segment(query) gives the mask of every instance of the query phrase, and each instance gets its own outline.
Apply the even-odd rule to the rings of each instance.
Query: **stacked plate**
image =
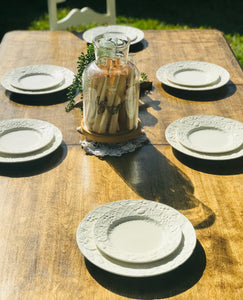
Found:
[[[218,116],[208,115],[194,115],[192,116],[185,117],[175,121],[168,126],[165,132],[166,139],[174,148],[183,153],[198,158],[212,160],[225,160],[237,158],[243,156],[243,123],[231,119]]]
[[[1,81],[2,86],[9,91],[21,94],[29,94],[31,95],[46,94],[60,91],[67,88],[72,84],[74,76],[73,72],[63,67],[52,65],[32,65],[28,66],[17,68],[11,71],[4,75]]]
[[[156,75],[158,79],[164,84],[171,87],[183,90],[197,91],[201,91],[212,90],[223,86],[229,81],[230,77],[229,73],[223,68],[217,65],[211,63],[195,61],[183,61],[181,62],[176,62],[169,64],[163,66],[157,70]]]
[[[62,141],[62,134],[58,128],[51,124],[47,122],[41,120],[31,119],[12,119],[8,120],[0,121],[0,163],[11,163],[24,162],[38,159],[43,157],[51,153],[57,149],[60,145]]]
[[[101,34],[103,34],[107,32],[119,32],[124,34],[128,36],[132,45],[136,44],[142,41],[144,37],[144,34],[141,30],[134,27],[122,25],[111,25],[107,26],[100,26],[92,28],[88,30],[83,33],[83,39],[88,43],[92,43],[93,39],[97,36]]]
[[[90,262],[103,269],[112,273],[125,276],[136,277],[143,277],[159,275],[170,271],[182,264],[191,256],[196,244],[196,236],[194,228],[187,218],[174,209],[166,205],[152,201],[135,199],[118,201],[103,205],[92,211],[83,219],[78,228],[76,237],[79,248],[83,254]]]

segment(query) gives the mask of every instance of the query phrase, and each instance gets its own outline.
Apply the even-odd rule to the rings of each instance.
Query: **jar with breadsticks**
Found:
[[[83,94],[83,120],[81,125],[82,131],[88,140],[112,143],[123,142],[136,137],[141,132],[141,124],[138,118],[139,84],[139,80],[140,76],[137,68],[133,63],[128,60],[130,42],[127,36],[118,32],[108,32],[98,36],[94,40],[95,54],[96,60],[89,64],[85,69],[82,76]]]

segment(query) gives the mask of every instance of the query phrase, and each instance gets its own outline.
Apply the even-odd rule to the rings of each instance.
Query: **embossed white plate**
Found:
[[[33,91],[37,91],[44,90],[56,87],[63,82],[64,78],[63,73],[54,66],[36,65],[28,66],[16,69],[15,68],[15,73],[10,83],[14,87],[19,89]]]
[[[208,115],[195,115],[179,119],[170,124],[166,129],[165,134],[167,140],[173,148],[187,155],[201,159],[214,160],[228,160],[238,158],[243,156],[243,123],[231,119],[218,116]],[[203,122],[207,124],[206,128],[202,127]],[[178,134],[178,132],[186,132],[186,134]],[[187,144],[187,142],[189,147],[184,146],[182,143]],[[197,148],[197,151],[190,149],[191,148]],[[223,151],[227,149],[232,149],[227,152]]]
[[[53,138],[53,130],[52,126],[48,123],[40,120],[30,119],[11,119],[9,120],[5,120],[0,122],[0,153],[11,154],[24,154],[36,151],[44,147],[50,143]]]
[[[110,25],[106,26],[99,26],[92,28],[88,30],[83,33],[83,38],[86,42],[91,43],[95,37],[106,32],[119,32],[123,33],[128,36],[130,40],[132,45],[137,43],[143,40],[144,36],[144,32],[139,29],[134,27],[122,25]]]
[[[53,137],[49,143],[40,149],[32,152],[26,153],[20,153],[22,154],[16,153],[9,154],[5,153],[0,153],[0,163],[19,163],[31,161],[44,157],[55,151],[60,145],[62,141],[62,134],[60,130],[55,126],[54,125],[44,121],[41,122],[46,123],[46,125],[50,127],[53,135]]]
[[[182,120],[183,125],[177,129],[177,137],[181,144],[190,149],[195,151],[207,153],[222,153],[232,151],[238,148],[242,145],[243,141],[243,130],[234,120],[230,120],[225,118],[205,115],[203,115],[197,118],[196,122],[191,122],[191,117],[187,117]]]
[[[197,62],[193,61],[191,62],[182,62],[170,64],[167,69],[166,74],[167,79],[174,83],[179,85],[196,87],[205,86],[216,83],[220,78],[217,66],[204,62]]]
[[[196,236],[194,228],[187,218],[179,212],[171,207],[154,201],[133,199],[135,200],[123,200],[109,203],[101,206],[90,212],[82,221],[78,227],[76,237],[79,249],[88,260],[97,266],[112,273],[125,276],[136,277],[144,277],[153,276],[169,272],[181,265],[191,256],[196,244]],[[168,216],[168,221],[178,225],[182,232],[182,239],[180,244],[176,250],[170,255],[160,260],[148,263],[140,264],[142,263],[129,263],[114,259],[102,253],[97,247],[93,236],[94,227],[98,219],[104,215],[115,209],[122,209],[125,211],[128,207],[138,211],[140,210],[152,210],[157,216],[163,214]]]
[[[217,65],[211,63],[194,61],[185,61],[181,62],[176,62],[165,65],[161,67],[157,70],[156,75],[157,79],[164,84],[171,87],[183,90],[196,91],[203,91],[216,89],[221,87],[225,85],[229,81],[230,77],[228,71],[221,67]],[[216,75],[207,79],[204,72],[200,73],[199,71],[195,72],[196,68],[198,70],[201,68],[208,69],[207,75],[212,73]],[[180,73],[176,73],[175,69],[176,70],[180,70],[179,66],[183,66],[184,72]],[[192,74],[197,74],[197,80],[195,76],[195,81],[192,82]],[[200,81],[204,81],[205,85],[203,84],[197,85]],[[216,78],[218,75],[218,79],[214,81],[213,78]],[[186,72],[188,76],[186,78]],[[210,84],[209,81],[213,81]],[[189,69],[190,71],[185,71]],[[191,71],[193,69],[195,71]],[[177,83],[174,82],[177,81]]]
[[[74,76],[74,73],[70,70],[66,68],[60,66],[50,65],[34,65],[32,66],[27,66],[14,69],[7,73],[2,77],[1,82],[2,85],[5,89],[15,93],[29,95],[39,95],[52,93],[61,91],[67,88],[72,84]],[[53,80],[51,83],[52,87],[50,87],[46,89],[38,89],[37,84],[38,86],[38,79],[36,84],[35,89],[29,90],[18,88],[12,85],[13,84],[17,82],[19,77],[19,72],[21,72],[21,70],[25,70],[26,68],[30,70],[30,69],[35,68],[44,70],[42,73],[57,72],[60,76],[57,81],[61,79],[61,77],[63,78],[59,83],[59,84],[53,86],[54,83]],[[37,76],[30,77],[37,79],[39,77]],[[47,86],[47,82],[45,81],[46,86]],[[50,70],[52,71],[47,71]]]
[[[159,216],[153,209],[147,210],[142,209],[136,210],[133,206],[129,206],[125,209],[122,207],[113,210],[103,215],[96,223],[94,229],[94,239],[99,249],[109,256],[122,261],[133,263],[147,263],[161,259],[172,253],[179,245],[181,241],[182,235],[180,227],[175,223],[168,221],[168,215],[166,209]]]

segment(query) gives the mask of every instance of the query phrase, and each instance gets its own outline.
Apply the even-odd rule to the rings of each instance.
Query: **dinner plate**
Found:
[[[243,144],[239,142],[242,141],[243,133],[243,123],[227,118],[222,117],[218,116],[210,116],[194,115],[179,119],[170,124],[166,129],[165,134],[167,140],[172,147],[181,152],[187,155],[198,158],[202,159],[211,160],[226,160],[235,159],[243,156]],[[195,131],[197,140],[196,145],[194,142],[194,148],[195,145],[201,149],[201,151],[195,151],[185,146],[179,141],[177,132],[182,132],[184,127],[187,132],[188,125],[196,128],[200,128],[201,120],[208,120],[210,130],[214,131],[210,138],[212,138],[216,134],[217,138],[220,137],[220,139],[225,136],[228,138],[230,132],[234,131],[236,143],[225,143],[225,140],[221,141],[220,148],[219,146],[215,147],[215,144],[213,147],[205,145],[202,145],[201,141],[198,141],[198,137],[203,138],[207,140],[207,136],[208,130],[207,130],[201,135],[200,131]],[[224,130],[222,135],[221,131],[220,134],[216,133],[218,127],[222,128],[223,125]],[[225,148],[229,146],[234,149],[224,153]],[[212,153],[200,152],[203,150],[200,147],[204,147],[204,150],[210,150]],[[234,148],[238,146],[236,145],[241,145],[237,148]],[[234,139],[230,140],[233,141]]]
[[[63,82],[64,78],[63,72],[56,70],[56,66],[35,65],[37,66],[28,66],[16,69],[14,75],[11,80],[11,85],[16,88],[24,90],[34,91],[38,91],[53,88],[57,86]]]
[[[167,69],[166,74],[167,79],[173,83],[180,85],[196,87],[205,86],[216,83],[220,78],[217,66],[204,62],[200,62],[192,61],[190,62],[182,62],[170,64]]]
[[[107,32],[119,32],[123,33],[129,37],[131,44],[132,45],[137,43],[143,40],[144,36],[144,32],[139,29],[134,27],[122,25],[110,25],[106,26],[100,26],[92,28],[88,30],[83,33],[83,38],[86,42],[91,43],[95,37],[101,34],[103,34]]]
[[[24,154],[36,151],[44,147],[50,143],[53,138],[53,127],[48,123],[40,120],[30,119],[12,119],[8,120],[0,121],[0,153],[11,154]]]
[[[53,135],[53,139],[50,141],[51,142],[39,150],[28,153],[20,154],[8,154],[0,153],[0,163],[18,163],[27,162],[39,159],[44,157],[50,154],[56,150],[61,144],[62,140],[62,134],[60,130],[55,126],[54,125],[47,122],[46,122],[48,127],[49,125],[52,129]],[[46,121],[41,121],[44,122]]]
[[[163,204],[154,201],[133,199],[135,200],[123,200],[109,203],[101,206],[92,211],[87,215],[84,218],[78,227],[76,237],[78,246],[80,250],[89,261],[102,269],[115,274],[132,277],[144,277],[153,276],[169,272],[173,270],[182,264],[191,256],[196,244],[196,236],[194,228],[187,218],[179,212],[173,208]],[[111,258],[111,257],[104,254],[97,248],[94,237],[94,227],[98,219],[104,215],[115,209],[121,209],[125,210],[129,207],[133,207],[133,209],[142,214],[146,211],[153,210],[155,215],[163,214],[167,214],[169,221],[179,226],[182,232],[182,237],[181,242],[177,249],[170,255],[160,260],[148,263],[130,263]]]
[[[165,65],[159,68],[156,73],[156,76],[159,81],[166,85],[177,89],[193,91],[204,91],[216,89],[226,85],[230,78],[228,71],[221,67],[217,65],[210,63],[205,62],[189,61],[184,61],[182,62],[176,62]],[[208,73],[212,72],[216,75],[209,78],[208,81],[212,81],[212,82],[208,84],[206,80],[205,73],[202,72],[203,76],[197,76],[197,80],[194,81],[192,85],[188,85],[192,74],[200,74],[200,71],[195,71],[195,69],[199,70],[199,68],[209,69]],[[204,80],[205,85],[199,85],[201,86],[194,85],[200,80]],[[184,72],[178,73],[174,70],[180,70],[179,66],[183,66]],[[177,81],[181,83],[184,82],[183,84],[177,84],[172,81]],[[218,79],[213,82],[213,77],[215,80],[218,75]],[[177,79],[176,78],[176,74],[180,74]],[[186,77],[185,74],[190,74],[190,76]],[[198,66],[197,68],[192,66]],[[169,77],[171,80],[168,79],[168,75]],[[194,71],[191,71],[193,69],[194,67]],[[185,71],[189,69],[190,71]]]
[[[131,205],[125,209],[122,207],[110,211],[99,218],[94,227],[94,237],[97,247],[107,255],[113,258],[123,261],[133,263],[147,263],[161,259],[172,253],[179,245],[181,241],[182,235],[180,227],[175,223],[168,221],[168,216],[167,211],[163,210],[159,216],[153,208],[147,211],[134,209],[135,208]]]
[[[243,127],[233,120],[215,116],[203,115],[202,116],[198,116],[196,121],[194,121],[194,117],[186,117],[181,120],[182,126],[177,129],[177,137],[180,143],[186,147],[192,150],[200,152],[209,153],[222,153],[232,151],[238,148],[242,145],[243,141]]]
[[[73,83],[74,73],[68,69],[60,66],[50,65],[34,65],[32,66],[28,66],[14,69],[7,73],[2,77],[1,82],[2,85],[5,89],[15,93],[29,95],[39,95],[52,93],[61,91],[69,87]],[[19,70],[27,69],[32,68],[38,68],[36,67],[40,67],[46,70],[55,70],[61,74],[63,74],[59,76],[63,76],[63,80],[57,85],[47,89],[39,90],[26,90],[14,87],[11,83],[13,82],[16,77],[16,74],[19,74]],[[47,72],[49,71],[44,71]]]

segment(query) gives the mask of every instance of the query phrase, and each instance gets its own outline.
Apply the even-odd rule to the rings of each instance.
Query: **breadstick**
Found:
[[[102,132],[105,132],[107,129],[108,125],[110,121],[111,115],[110,107],[112,107],[116,96],[117,89],[119,85],[119,82],[120,78],[118,73],[117,76],[114,76],[114,75],[109,78],[110,83],[107,87],[106,100],[107,98],[107,106],[102,116],[100,123],[100,125]]]
[[[100,122],[102,117],[103,109],[102,105],[103,106],[105,107],[105,97],[107,81],[107,76],[104,76],[104,82],[102,87],[101,90],[100,94],[97,93],[97,97],[99,98],[98,102],[96,105],[98,106],[96,110],[95,120],[93,126],[92,130],[95,132],[100,133],[105,133],[103,132],[102,132],[102,128],[100,128]]]
[[[125,98],[126,88],[126,84],[127,76],[125,75],[121,75],[120,77],[119,84],[117,88],[117,94],[115,98],[112,106],[113,108],[110,122],[109,129],[109,133],[112,134],[113,134],[120,130],[120,127],[118,122],[119,120],[119,108],[121,105],[122,100]]]
[[[97,98],[97,88],[101,79],[100,76],[95,76],[91,78],[91,85],[86,98],[87,99],[85,103],[84,115],[85,125],[88,130],[91,130],[94,122],[96,111],[96,103],[95,105]]]

